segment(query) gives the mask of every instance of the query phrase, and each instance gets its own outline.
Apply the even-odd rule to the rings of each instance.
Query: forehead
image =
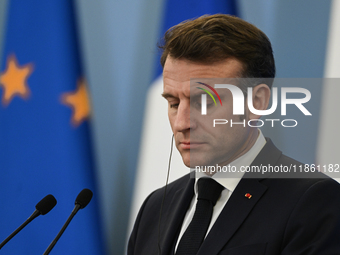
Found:
[[[164,88],[164,93],[173,95],[175,97],[180,97],[180,94],[190,98],[190,78],[235,78],[240,76],[243,67],[241,62],[234,58],[229,58],[219,62],[210,64],[205,64],[193,62],[185,59],[173,59],[172,57],[168,57],[165,63],[163,72]]]

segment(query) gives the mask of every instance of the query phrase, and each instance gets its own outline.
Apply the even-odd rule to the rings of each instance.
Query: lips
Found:
[[[179,144],[181,148],[186,150],[189,149],[196,149],[203,145],[205,143],[199,142],[180,142],[180,144]]]

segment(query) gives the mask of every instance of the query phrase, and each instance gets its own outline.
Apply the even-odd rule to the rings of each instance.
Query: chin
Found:
[[[185,166],[190,167],[190,158],[188,158],[182,157],[182,160]]]
[[[190,158],[190,164],[192,168],[195,168],[197,166],[202,166],[211,165],[211,159],[209,156],[212,154],[207,151],[191,151]]]
[[[186,166],[190,168],[194,168],[197,166],[204,166],[211,165],[211,163],[205,156],[204,157],[205,153],[187,153],[183,152],[181,154],[183,162]]]
[[[192,168],[196,168],[196,166],[206,166],[207,164],[207,163],[204,159],[200,158],[191,158],[189,164],[190,162],[190,167]]]

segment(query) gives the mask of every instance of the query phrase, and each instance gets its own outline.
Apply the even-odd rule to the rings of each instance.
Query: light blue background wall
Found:
[[[108,245],[113,254],[123,254],[127,235],[127,227],[135,174],[144,109],[145,96],[153,74],[154,59],[153,57],[157,50],[155,46],[157,40],[162,8],[162,1],[156,0],[127,0],[113,1],[109,0],[95,1],[85,1],[77,0],[78,13],[85,68],[91,92],[94,113],[93,118],[93,133],[99,172],[98,173],[99,186],[101,190],[103,215],[108,238]]]
[[[112,254],[123,254],[127,235],[126,231],[138,154],[146,91],[153,76],[154,59],[164,4],[161,0],[112,0],[89,1],[76,0],[77,11],[84,64],[92,96],[93,112],[92,128],[95,148],[102,208],[102,216],[105,221],[108,244]],[[323,77],[325,52],[329,18],[330,0],[238,0],[240,16],[256,25],[266,33],[272,41],[276,60],[278,77]],[[314,160],[317,126],[313,126],[298,133],[288,130],[264,130],[265,134],[270,136],[282,150],[302,161],[310,162]],[[317,120],[321,88],[313,87],[313,115]],[[0,40],[3,33],[6,1],[2,0],[0,4]],[[310,146],[302,149],[301,140],[310,140]]]

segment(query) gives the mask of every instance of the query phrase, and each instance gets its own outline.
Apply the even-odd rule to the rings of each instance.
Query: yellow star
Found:
[[[66,105],[71,107],[73,112],[71,121],[74,126],[78,126],[86,119],[90,116],[90,104],[87,90],[86,85],[86,81],[82,78],[81,77],[78,81],[76,91],[72,92],[64,93],[61,98],[62,103]]]
[[[5,71],[0,75],[0,85],[4,90],[2,100],[3,105],[8,105],[14,96],[16,95],[20,96],[25,99],[30,95],[30,91],[27,84],[27,80],[33,70],[33,64],[27,64],[24,66],[19,66],[15,55],[10,55],[7,60],[7,67]]]

